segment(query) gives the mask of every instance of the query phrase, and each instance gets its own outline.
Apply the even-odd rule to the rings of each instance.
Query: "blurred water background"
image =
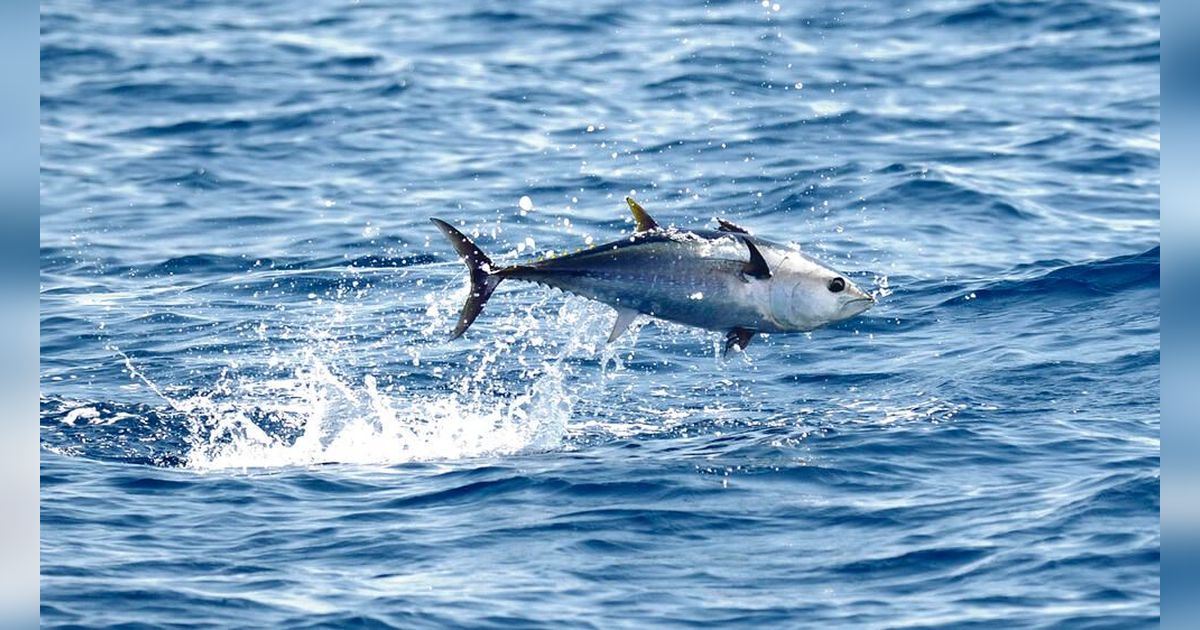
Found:
[[[1159,606],[1159,5],[1117,0],[1023,1],[531,3],[56,1],[42,3],[41,470],[42,624],[99,627],[640,627],[644,625],[1114,627],[1156,626]],[[660,222],[699,228],[721,215],[777,240],[790,240],[884,297],[867,315],[806,335],[770,335],[727,362],[717,356],[718,334],[653,322],[606,348],[611,309],[539,287],[505,283],[464,339],[446,342],[467,288],[465,270],[427,217],[453,219],[504,263],[574,249],[629,233],[625,195],[634,194]]]

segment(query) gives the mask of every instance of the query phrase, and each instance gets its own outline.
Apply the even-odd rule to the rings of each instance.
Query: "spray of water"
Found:
[[[258,392],[261,403],[252,406],[256,415],[283,419],[284,430],[269,432],[245,413],[245,396],[233,396],[237,403],[225,404],[212,397],[192,399],[189,415],[194,418],[189,466],[199,469],[265,467],[320,464],[326,462],[380,464],[512,454],[520,451],[552,449],[560,445],[571,415],[571,397],[563,390],[563,370],[551,369],[531,384],[524,393],[505,401],[483,401],[480,397],[451,392],[413,394],[405,391],[381,392],[375,376],[367,374],[359,384],[348,383],[335,376],[321,359],[310,354],[293,379],[265,385],[275,390]]]
[[[401,379],[393,383],[377,370],[355,375],[342,364],[362,350],[326,331],[311,331],[304,346],[294,352],[271,351],[267,363],[276,368],[270,377],[261,369],[222,368],[214,384],[201,391],[181,393],[158,384],[118,347],[110,348],[123,359],[127,373],[164,401],[187,426],[189,449],[184,458],[188,466],[196,470],[267,468],[338,463],[387,465],[408,462],[496,456],[561,448],[567,435],[575,403],[588,387],[567,386],[577,358],[601,359],[607,374],[622,370],[618,350],[602,343],[611,318],[605,310],[580,300],[567,300],[554,317],[547,317],[547,295],[496,321],[493,332],[462,364],[447,368],[421,356],[433,347],[416,344],[393,351],[410,359],[413,371],[436,375],[431,385],[416,386]],[[427,295],[424,337],[438,339],[447,328],[463,292],[442,292]]]

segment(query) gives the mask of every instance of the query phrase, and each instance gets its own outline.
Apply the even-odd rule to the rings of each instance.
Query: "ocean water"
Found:
[[[48,0],[41,5],[41,614],[46,627],[889,627],[1149,627],[1159,622],[1159,5],[1129,0],[824,2],[399,2],[334,0],[225,2]],[[726,361],[717,356],[721,335],[653,321],[606,347],[611,309],[536,286],[505,283],[464,338],[446,341],[466,292],[466,272],[428,217],[459,223],[497,261],[512,262],[601,243],[632,231],[626,196],[633,193],[661,223],[701,228],[720,215],[774,239],[794,242],[881,297],[866,315],[808,334],[769,335]]]

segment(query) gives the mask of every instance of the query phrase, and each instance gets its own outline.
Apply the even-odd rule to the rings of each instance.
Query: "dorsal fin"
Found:
[[[746,229],[734,223],[721,218],[716,219],[719,225],[718,230],[724,232],[745,234],[749,235],[751,233]]]
[[[750,239],[744,236],[738,237],[747,245],[750,258],[748,262],[743,265],[743,272],[746,276],[763,280],[771,278],[772,274],[762,254]]]
[[[626,197],[625,199],[631,210],[636,222],[636,232],[642,232],[658,229],[659,225],[650,216],[639,204],[630,197]]]

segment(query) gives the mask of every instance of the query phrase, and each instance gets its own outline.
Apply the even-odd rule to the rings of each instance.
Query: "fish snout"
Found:
[[[872,304],[877,302],[875,296],[864,291],[856,285],[850,285],[848,293],[853,299],[853,301],[868,301]]]
[[[865,311],[873,306],[877,303],[877,299],[873,295],[866,292],[854,285],[850,285],[846,293],[847,299],[842,308],[844,317],[851,317]]]

